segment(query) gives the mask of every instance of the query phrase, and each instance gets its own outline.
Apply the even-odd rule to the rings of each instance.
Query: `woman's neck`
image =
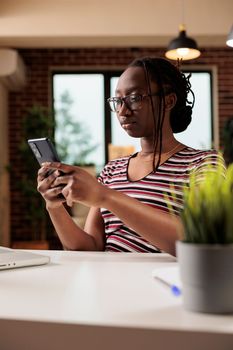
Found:
[[[166,139],[162,141],[162,147],[161,154],[169,152],[177,146],[178,149],[178,145],[180,145],[179,141],[176,140],[172,134],[171,136],[167,137],[166,138]],[[141,149],[140,154],[146,156],[154,153],[153,142],[151,139],[146,139],[142,138],[141,141]],[[159,152],[159,145],[158,145],[156,153],[158,154]]]

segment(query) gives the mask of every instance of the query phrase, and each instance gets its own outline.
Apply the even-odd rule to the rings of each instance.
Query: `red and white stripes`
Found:
[[[197,150],[187,147],[172,156],[159,167],[156,172],[152,172],[143,178],[137,181],[130,181],[128,178],[128,165],[131,157],[137,156],[135,154],[129,157],[120,158],[109,162],[104,168],[99,177],[99,181],[113,189],[124,193],[129,196],[133,197],[141,202],[154,208],[169,212],[169,206],[172,206],[174,213],[178,215],[183,206],[183,187],[189,183],[189,176],[192,171],[202,172],[203,166],[210,164],[217,164],[218,159],[218,155],[216,151],[209,151]],[[154,246],[141,237],[140,234],[127,227],[123,222],[107,209],[102,208],[101,211],[105,226],[106,241],[105,250],[119,252],[160,252],[159,248]],[[167,204],[169,198],[170,205]]]

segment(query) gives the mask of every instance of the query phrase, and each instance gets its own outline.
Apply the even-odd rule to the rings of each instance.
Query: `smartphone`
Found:
[[[40,165],[44,162],[60,162],[57,152],[53,144],[50,140],[49,138],[40,138],[36,139],[29,139],[28,142],[29,145],[38,162]],[[55,171],[51,169],[46,173],[45,177],[46,177],[53,173]],[[59,198],[64,199],[64,196],[61,194],[58,195]],[[59,173],[62,175],[62,172]]]
[[[40,138],[36,139],[29,139],[28,142],[29,145],[36,158],[40,165],[44,162],[60,162],[58,155],[54,146],[50,140],[49,138]]]

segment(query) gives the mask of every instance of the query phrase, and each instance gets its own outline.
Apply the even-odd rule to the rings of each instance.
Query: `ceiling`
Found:
[[[185,22],[188,34],[196,39],[200,47],[217,47],[226,46],[226,37],[233,23],[233,0],[128,0],[43,0],[0,0],[0,47],[77,47],[121,47],[150,46],[157,47],[166,46],[169,40],[178,34],[178,26],[181,22]]]

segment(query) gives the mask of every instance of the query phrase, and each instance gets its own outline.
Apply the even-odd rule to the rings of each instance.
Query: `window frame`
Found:
[[[59,74],[59,75],[66,74],[103,74],[104,80],[104,129],[105,141],[104,150],[105,164],[108,160],[108,144],[112,142],[111,131],[111,112],[109,107],[106,101],[110,96],[110,82],[112,77],[118,77],[124,71],[125,67],[114,69],[108,69],[110,68],[102,69],[104,68],[99,69],[95,68],[95,69],[91,68],[87,69],[86,67],[82,69],[78,68],[66,68],[62,67],[61,69],[57,68],[51,70],[51,97],[52,105],[51,107],[53,115],[55,115],[54,102],[54,75]]]

